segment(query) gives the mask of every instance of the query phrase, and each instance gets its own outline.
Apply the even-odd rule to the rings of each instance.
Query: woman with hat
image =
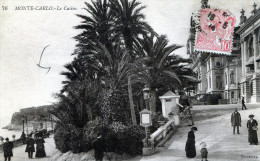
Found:
[[[42,137],[38,137],[40,138],[36,139],[36,152],[35,157],[39,158],[44,157],[46,157],[45,149],[44,144],[45,142],[43,138]]]
[[[187,157],[190,158],[194,158],[196,155],[195,138],[195,134],[194,136],[195,131],[199,131],[197,129],[197,127],[192,127],[188,134],[188,137],[185,148],[186,154]]]
[[[257,130],[258,130],[257,128],[258,124],[256,120],[252,118],[254,118],[254,115],[250,114],[252,115],[249,115],[250,120],[248,120],[247,124],[248,132],[248,136],[249,134],[248,139],[248,140],[250,143],[250,145],[254,145],[253,144],[257,145],[258,143]]]
[[[11,156],[12,158],[13,154],[12,150],[14,146],[12,142],[9,141],[9,138],[4,139],[6,140],[6,141],[3,146],[4,154],[5,161],[7,161],[8,158],[8,161],[11,161]]]

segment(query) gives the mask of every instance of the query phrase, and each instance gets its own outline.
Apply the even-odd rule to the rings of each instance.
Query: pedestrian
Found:
[[[241,128],[241,116],[239,112],[238,113],[237,108],[235,108],[233,113],[231,115],[231,126],[233,126],[233,135],[235,135],[235,128],[237,128],[237,134],[241,134],[239,132],[239,125]]]
[[[254,145],[252,144],[258,145],[258,141],[257,130],[258,130],[257,128],[258,124],[256,120],[252,118],[254,118],[254,116],[252,113],[250,116],[249,114],[250,121],[249,119],[247,123],[248,133],[248,140],[250,143],[250,145]]]
[[[26,148],[25,152],[28,152],[28,155],[29,159],[33,158],[33,152],[35,152],[35,147],[34,146],[35,142],[31,135],[28,135],[26,142]]]
[[[36,153],[35,157],[39,158],[44,157],[46,157],[45,149],[44,144],[45,142],[43,138],[42,137],[38,137],[40,138],[36,139]]]
[[[205,142],[203,142],[199,145],[201,145],[201,149],[200,153],[201,151],[201,156],[202,160],[200,161],[203,161],[205,158],[205,161],[209,161],[207,159],[208,152],[206,146],[207,146]]]
[[[20,138],[20,140],[21,138],[24,145],[26,142],[26,136],[24,132],[22,132],[22,134]]]
[[[245,107],[245,111],[247,109],[245,104],[244,97],[242,97],[242,111]]]
[[[188,137],[185,148],[186,154],[187,157],[190,158],[194,158],[196,155],[195,138],[195,134],[194,136],[195,131],[199,131],[197,129],[197,127],[192,127],[188,134]]]
[[[9,138],[4,139],[6,140],[6,141],[3,146],[4,155],[5,161],[7,161],[8,158],[8,161],[11,161],[11,156],[12,158],[13,154],[12,150],[14,146],[12,141],[11,143],[9,140]]]
[[[97,135],[97,138],[92,142],[94,150],[95,150],[95,160],[98,161],[102,161],[103,159],[104,153],[103,155],[104,151],[104,141],[102,136],[99,132]]]
[[[192,107],[188,106],[187,109],[188,122],[188,126],[193,126],[194,124],[192,113],[191,109],[190,108]]]

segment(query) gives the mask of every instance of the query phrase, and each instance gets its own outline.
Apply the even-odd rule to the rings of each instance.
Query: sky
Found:
[[[56,101],[53,97],[53,94],[59,92],[62,86],[61,83],[65,78],[59,74],[64,70],[64,65],[73,59],[72,54],[75,48],[76,43],[72,38],[81,32],[72,28],[77,25],[82,21],[74,14],[86,14],[84,2],[91,2],[88,0],[0,0],[0,6],[7,6],[9,10],[4,10],[0,8],[0,127],[6,125],[10,122],[12,114],[22,108],[50,104]],[[157,33],[167,35],[170,43],[181,44],[183,48],[176,50],[175,53],[184,57],[188,57],[186,54],[186,44],[189,34],[190,15],[199,9],[201,0],[138,0],[147,7],[143,11],[146,17],[146,21],[150,24]],[[228,10],[236,16],[237,26],[239,23],[240,9],[244,8],[248,17],[253,8],[252,6],[254,2],[260,7],[260,0],[209,0],[209,6]],[[58,11],[46,10],[15,10],[15,6],[45,6],[75,8],[77,10],[62,10]],[[47,70],[41,69],[37,66],[42,50],[46,45],[50,45],[45,51],[41,61],[41,65],[47,67],[51,67],[50,72],[46,74]]]

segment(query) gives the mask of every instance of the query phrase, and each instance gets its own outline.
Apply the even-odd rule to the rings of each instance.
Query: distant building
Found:
[[[240,85],[239,85],[241,77],[241,56],[240,43],[240,39],[238,34],[234,33],[233,38],[233,46],[231,55],[210,54],[205,52],[195,52],[193,46],[194,48],[196,30],[195,29],[195,23],[192,15],[190,25],[190,34],[187,43],[187,52],[190,56],[193,61],[191,67],[196,74],[198,79],[200,82],[194,89],[193,94],[199,96],[205,94],[220,94],[222,99],[225,99],[227,103],[237,103],[240,99]],[[205,8],[209,7],[208,0],[201,0],[201,8]],[[240,28],[236,26],[235,31]]]
[[[247,19],[245,15],[244,14],[245,12],[242,8],[240,19],[240,25],[241,25],[240,29],[235,32],[240,35],[241,41],[241,48],[242,56],[241,54],[242,64],[242,78],[240,82],[241,94],[245,99],[246,102],[260,102],[260,53],[259,55],[260,49],[260,8],[256,9],[257,6],[254,2],[253,9],[251,12],[251,16]]]

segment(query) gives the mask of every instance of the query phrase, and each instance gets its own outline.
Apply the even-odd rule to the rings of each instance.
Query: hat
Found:
[[[249,118],[253,117],[251,118],[255,117],[253,116],[255,115],[251,114],[250,113]]]
[[[199,131],[197,129],[197,127],[192,127],[191,130]]]

